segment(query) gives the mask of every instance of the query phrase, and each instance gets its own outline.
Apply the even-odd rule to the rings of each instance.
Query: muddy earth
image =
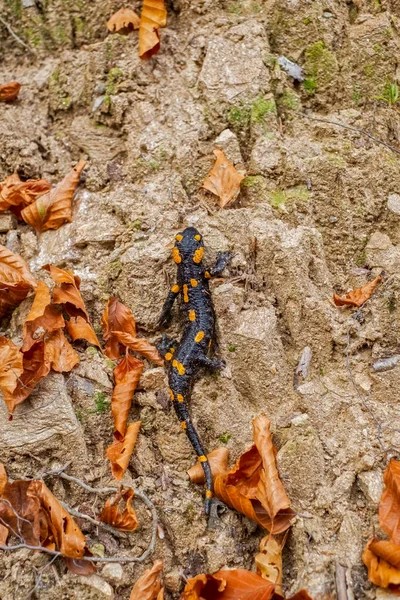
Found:
[[[133,310],[141,334],[156,342],[162,335],[154,326],[175,270],[169,247],[175,233],[190,224],[204,235],[208,265],[220,249],[234,252],[232,264],[211,287],[218,319],[220,354],[228,364],[219,376],[204,376],[195,387],[190,410],[207,450],[226,444],[233,462],[252,442],[252,419],[263,411],[271,419],[281,477],[297,514],[284,551],[284,590],[289,594],[304,586],[316,600],[335,598],[335,570],[338,564],[345,568],[349,600],[396,598],[369,583],[360,557],[367,538],[379,529],[377,511],[387,459],[400,453],[399,361],[383,367],[375,362],[400,353],[400,198],[399,113],[387,86],[400,78],[399,53],[400,1],[391,0],[169,0],[167,27],[161,31],[161,52],[147,62],[138,59],[138,33],[109,35],[104,23],[121,5],[115,0],[0,0],[0,16],[31,51],[20,44],[0,21],[0,84],[14,79],[23,84],[18,102],[0,105],[0,180],[16,171],[23,179],[43,177],[57,183],[82,156],[89,162],[75,201],[73,223],[39,235],[7,215],[0,215],[0,242],[24,257],[37,277],[46,277],[40,267],[48,263],[74,270],[81,278],[83,295],[97,332],[107,298],[114,294]],[[227,509],[214,529],[207,529],[201,487],[190,484],[185,472],[196,460],[169,404],[164,370],[148,363],[131,411],[131,420],[142,420],[141,432],[124,482],[145,491],[157,507],[161,526],[153,558],[163,558],[167,599],[178,599],[186,578],[223,567],[252,569],[263,531],[244,517]],[[8,422],[4,405],[0,411],[0,457],[12,479],[34,477],[69,463],[68,472],[99,488],[113,483],[104,453],[112,438],[111,397],[113,363],[83,344],[79,348],[81,363],[72,376],[50,375],[18,410],[14,422]],[[74,576],[58,561],[47,567],[49,557],[22,550],[0,556],[0,600],[127,599],[135,579],[151,564],[106,564],[90,577]],[[152,518],[140,501],[136,502],[141,527],[122,539],[86,521],[78,520],[91,546],[109,556],[138,555],[148,548]],[[238,169],[247,172],[238,201],[220,210],[214,197],[199,187],[214,161],[214,145],[220,146]],[[104,499],[56,477],[48,477],[46,483],[61,500],[82,512],[97,516]],[[331,295],[365,284],[380,273],[384,282],[361,311],[334,308]],[[23,323],[32,301],[27,299],[2,326],[2,332],[20,343]],[[278,65],[282,55],[301,65],[305,82],[297,82]],[[308,374],[293,376],[306,346],[313,352]],[[393,147],[384,146],[351,128],[361,129]],[[176,317],[168,333],[179,336],[180,324]],[[140,12],[141,2],[133,1],[130,6]]]

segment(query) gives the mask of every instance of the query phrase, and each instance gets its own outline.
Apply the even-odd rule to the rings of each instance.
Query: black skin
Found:
[[[231,252],[219,252],[214,267],[208,270],[203,266],[202,257],[204,248],[201,234],[191,226],[175,236],[175,245],[172,254],[177,265],[177,283],[171,289],[165,301],[159,320],[159,327],[167,326],[171,319],[171,310],[176,297],[181,294],[181,307],[185,317],[184,329],[180,342],[171,340],[164,334],[159,349],[167,364],[171,400],[177,415],[196,453],[200,458],[206,481],[206,491],[205,512],[209,516],[212,500],[213,484],[211,470],[203,446],[190,418],[188,406],[194,382],[203,367],[215,371],[224,367],[224,361],[209,355],[215,342],[215,315],[209,288],[209,279],[221,274],[232,258]]]

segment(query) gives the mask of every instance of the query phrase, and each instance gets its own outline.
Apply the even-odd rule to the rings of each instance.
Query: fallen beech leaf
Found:
[[[217,147],[213,150],[216,157],[216,161],[213,167],[208,174],[202,186],[203,187],[220,198],[219,205],[222,208],[233,202],[237,197],[240,191],[240,184],[244,176],[239,173],[231,162],[226,157],[221,149]]]
[[[122,303],[118,301],[116,297],[110,297],[102,317],[101,322],[103,333],[103,338],[105,342],[105,354],[111,359],[119,359],[124,354],[125,350],[124,346],[119,343],[116,337],[112,333],[113,330],[122,331],[136,338],[136,324],[131,310]]]
[[[125,437],[126,425],[134,393],[138,384],[144,366],[141,361],[127,354],[114,369],[114,373],[115,385],[111,401],[111,407],[114,420],[114,437],[120,441]]]
[[[0,335],[0,389],[4,396],[12,397],[18,381],[18,377],[23,373],[23,356],[18,347],[14,345],[12,341]],[[1,482],[1,472],[0,474],[0,484]]]
[[[257,574],[266,580],[281,587],[282,585],[282,550],[283,546],[275,537],[269,534],[263,538],[260,543],[260,552],[255,557],[255,561],[257,570]]]
[[[2,317],[21,302],[27,296],[31,289],[36,288],[36,281],[30,272],[27,265],[21,256],[12,252],[7,248],[0,245],[0,317]]]
[[[65,336],[63,331],[59,329],[46,338],[45,343],[45,349],[44,358],[46,363],[50,364],[50,366],[54,371],[62,373],[71,371],[80,361],[78,354],[73,348]]]
[[[65,323],[61,314],[51,303],[50,290],[43,281],[39,280],[37,286],[34,300],[30,312],[25,321],[23,330],[24,334],[23,345],[21,349],[24,352],[30,349],[36,342],[44,339],[45,335],[53,332],[64,327]]]
[[[79,339],[83,339],[101,349],[100,343],[90,323],[85,320],[81,315],[76,317],[71,317],[69,321],[66,322],[66,328],[68,333],[71,337],[73,341]]]
[[[290,507],[290,503],[280,479],[276,466],[275,453],[270,431],[270,422],[264,414],[253,420],[255,445],[242,455],[228,474],[216,477],[214,484],[215,494],[225,503],[255,521],[274,534],[280,533],[289,528],[294,512]]]
[[[381,281],[381,277],[377,276],[373,281],[361,287],[351,291],[347,293],[343,298],[334,293],[333,299],[336,306],[342,306],[346,305],[360,307],[371,297],[377,284]]]
[[[86,164],[85,160],[80,160],[79,162],[65,178],[47,193],[38,197],[35,201],[26,207],[21,213],[23,220],[35,228],[39,233],[51,229],[57,229],[66,222],[72,222],[72,200],[82,171]]]
[[[53,281],[57,284],[53,290],[53,302],[56,304],[64,304],[67,312],[71,316],[76,316],[81,315],[88,321],[88,314],[82,297],[80,291],[80,278],[74,275],[73,272],[58,268],[52,265],[46,265],[42,268],[49,271]]]
[[[159,27],[165,27],[167,14],[164,3],[164,0],[143,0],[143,5],[140,19],[139,36],[139,54],[140,58],[145,59],[149,58],[160,50],[160,39],[158,31]]]
[[[400,548],[392,542],[386,541],[380,541],[375,538],[371,538],[368,542],[365,550],[362,555],[362,559],[368,570],[368,579],[373,583],[381,587],[389,587],[394,592],[400,592]]]
[[[212,575],[199,575],[193,578],[188,579],[180,600],[269,600],[273,598],[275,586],[254,573],[243,569],[236,569],[234,570],[222,570]]]
[[[126,490],[121,490],[112,498],[107,500],[103,509],[99,517],[99,520],[108,524],[122,531],[133,531],[138,527],[138,522],[135,511],[132,505],[132,501],[134,496],[134,490],[130,488]],[[126,505],[122,513],[119,508],[119,504],[121,500],[125,501]]]
[[[306,590],[302,589],[293,596],[292,596],[286,600],[313,600]]]
[[[9,102],[14,101],[18,96],[21,86],[18,82],[12,81],[5,84],[0,85],[0,101]]]
[[[96,568],[92,562],[66,557],[64,557],[64,561],[68,569],[73,573],[77,575],[82,575],[86,576],[92,574],[96,572]],[[85,552],[85,555],[90,555],[90,552]]]
[[[1,462],[0,464],[0,496],[2,495],[4,488],[8,480],[7,474],[4,466]]]
[[[129,600],[161,600],[162,596],[158,596],[161,592],[161,584],[160,580],[162,571],[162,560],[156,560],[151,568],[144,571],[143,575],[136,582],[131,592]]]
[[[229,469],[228,465],[229,449],[224,447],[217,448],[207,455],[213,477],[213,479],[220,475],[226,475]],[[200,462],[199,461],[187,471],[189,478],[192,483],[205,484],[205,479],[204,472]]]
[[[162,366],[164,365],[164,361],[160,355],[156,347],[154,346],[144,338],[138,338],[134,337],[130,334],[123,331],[111,331],[112,335],[122,344],[126,347],[140,354],[146,358],[152,361],[158,365]]]
[[[128,8],[122,8],[113,14],[107,23],[107,27],[111,32],[115,32],[124,33],[130,30],[137,29],[139,28],[140,18],[132,9]]]
[[[129,461],[135,445],[139,431],[141,423],[140,421],[134,422],[128,424],[124,438],[120,442],[118,439],[114,440],[113,444],[107,448],[106,455],[111,463],[111,469],[113,477],[118,480],[121,480],[129,464]]]
[[[6,544],[9,533],[8,528],[1,524],[0,525],[0,545],[4,545]]]
[[[385,488],[382,494],[379,507],[379,520],[380,526],[391,538],[394,543],[400,546],[400,461],[391,459],[384,473],[384,478]]]
[[[3,392],[3,398],[11,416],[16,408],[15,407],[26,399],[31,393],[40,380],[48,374],[50,370],[50,364],[45,358],[45,343],[41,341],[34,344],[31,349],[23,354],[23,371],[20,376],[14,391],[11,394],[6,391]]]
[[[47,192],[51,189],[51,185],[47,180],[43,179],[36,180],[32,179],[22,182],[16,173],[8,177],[2,182],[0,182],[0,211],[10,209],[19,219],[20,217],[21,210],[32,202],[39,196]]]

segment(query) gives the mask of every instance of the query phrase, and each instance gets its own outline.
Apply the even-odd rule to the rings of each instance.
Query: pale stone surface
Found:
[[[398,215],[400,215],[400,195],[396,193],[393,193],[389,195],[387,203],[387,206],[390,211]]]
[[[110,563],[105,565],[101,571],[102,577],[113,583],[120,583],[123,578],[123,568],[121,564],[117,563]]]
[[[215,140],[215,145],[222,149],[225,155],[232,163],[236,165],[242,163],[243,159],[241,154],[239,142],[237,136],[229,129],[224,129]]]
[[[365,471],[358,474],[357,480],[360,488],[367,500],[371,505],[378,505],[380,501],[381,496],[383,489],[383,477],[381,471]]]

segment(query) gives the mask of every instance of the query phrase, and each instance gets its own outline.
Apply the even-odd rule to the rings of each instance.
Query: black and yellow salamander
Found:
[[[209,278],[220,275],[231,259],[231,252],[218,252],[215,266],[207,271],[203,265],[204,244],[201,234],[194,227],[189,227],[176,235],[172,255],[177,267],[177,281],[171,288],[164,304],[159,321],[159,327],[167,326],[171,319],[171,310],[174,302],[180,293],[182,301],[181,306],[185,316],[184,330],[180,342],[171,341],[164,335],[159,348],[168,366],[169,389],[170,397],[179,420],[189,439],[203,467],[206,481],[206,491],[205,512],[209,515],[213,493],[212,475],[205,451],[189,415],[188,405],[193,385],[202,367],[217,371],[224,366],[224,361],[210,356],[215,340],[215,315],[209,288]]]

